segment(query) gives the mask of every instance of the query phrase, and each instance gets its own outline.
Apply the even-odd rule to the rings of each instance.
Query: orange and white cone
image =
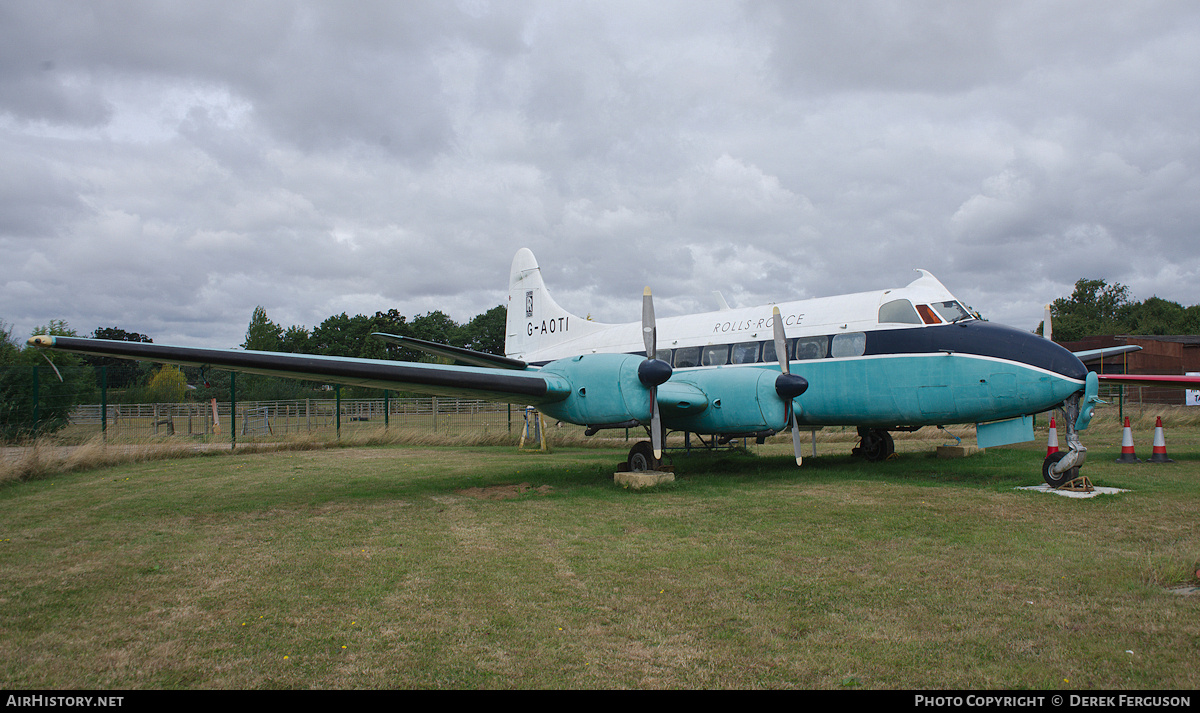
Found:
[[[1054,453],[1059,452],[1059,447],[1055,419],[1052,415],[1049,428],[1048,443],[1046,455],[1048,457]]]
[[[1149,462],[1158,463],[1170,463],[1175,461],[1167,457],[1166,451],[1165,440],[1161,417],[1157,417],[1153,445],[1152,457]]]
[[[1115,461],[1119,463],[1138,463],[1140,461],[1135,454],[1129,416],[1125,420],[1122,441],[1121,456]]]

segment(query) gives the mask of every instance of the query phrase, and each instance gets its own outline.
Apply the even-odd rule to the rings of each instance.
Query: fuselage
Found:
[[[780,303],[791,371],[809,380],[809,389],[793,402],[799,421],[811,425],[859,425],[887,427],[995,421],[1051,409],[1083,387],[1087,369],[1071,352],[1039,336],[974,318],[935,277],[923,271],[918,279],[902,288]],[[715,372],[735,369],[780,370],[773,343],[772,305],[659,319],[656,357],[670,363],[675,371],[660,392],[664,423],[671,429],[709,431],[705,420],[715,417],[689,411],[687,389],[703,391],[709,403],[723,401],[714,391],[727,382],[731,400],[745,379]],[[527,320],[510,320],[510,329],[525,332],[526,345],[538,347],[510,355],[541,366],[572,356],[592,354],[645,354],[640,323],[604,325],[582,320],[561,310],[547,295],[543,306],[528,298]],[[682,395],[673,410],[670,398],[673,387]]]

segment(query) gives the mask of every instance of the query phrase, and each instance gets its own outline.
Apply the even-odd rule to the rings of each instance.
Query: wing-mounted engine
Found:
[[[692,385],[706,396],[708,407],[693,415],[674,416],[670,408],[665,409],[670,428],[698,433],[721,434],[744,434],[783,430],[788,427],[789,416],[785,402],[776,391],[776,384],[781,372],[768,369],[718,369],[692,372],[676,376],[672,381]]]
[[[591,354],[558,360],[545,365],[539,372],[540,376],[558,377],[570,386],[570,395],[560,401],[539,407],[542,412],[551,417],[568,422],[598,426],[621,424],[631,422],[648,423],[652,416],[649,389],[639,378],[639,366],[646,360],[641,356],[622,354]]]

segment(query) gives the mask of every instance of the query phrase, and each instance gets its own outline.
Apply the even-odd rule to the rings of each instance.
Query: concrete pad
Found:
[[[1094,486],[1093,492],[1080,492],[1055,489],[1046,484],[1035,486],[1029,486],[1014,488],[1018,490],[1025,490],[1056,494],[1066,497],[1075,498],[1090,498],[1102,495],[1110,495],[1130,491],[1121,489],[1108,487]]]
[[[956,445],[952,446],[946,445],[942,445],[937,447],[937,454],[938,458],[950,459],[959,458],[963,458],[983,452],[984,449],[981,449],[976,446],[962,445]]]
[[[622,487],[638,489],[673,482],[674,476],[673,472],[651,471],[642,471],[638,472],[620,472],[614,473],[614,482]]]

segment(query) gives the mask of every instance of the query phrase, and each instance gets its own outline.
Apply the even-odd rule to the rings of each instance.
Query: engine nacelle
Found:
[[[672,381],[692,385],[704,392],[709,406],[700,413],[682,418],[669,419],[670,428],[698,433],[754,433],[770,430],[781,431],[787,428],[785,404],[775,389],[780,371],[757,368],[703,370],[674,375]]]
[[[553,361],[542,368],[539,373],[548,376],[558,376],[571,387],[570,394],[560,401],[541,405],[538,410],[551,417],[576,424],[598,425],[615,424],[630,421],[649,422],[651,415],[650,391],[639,378],[638,367],[645,361],[643,357],[625,354],[591,354]]]

